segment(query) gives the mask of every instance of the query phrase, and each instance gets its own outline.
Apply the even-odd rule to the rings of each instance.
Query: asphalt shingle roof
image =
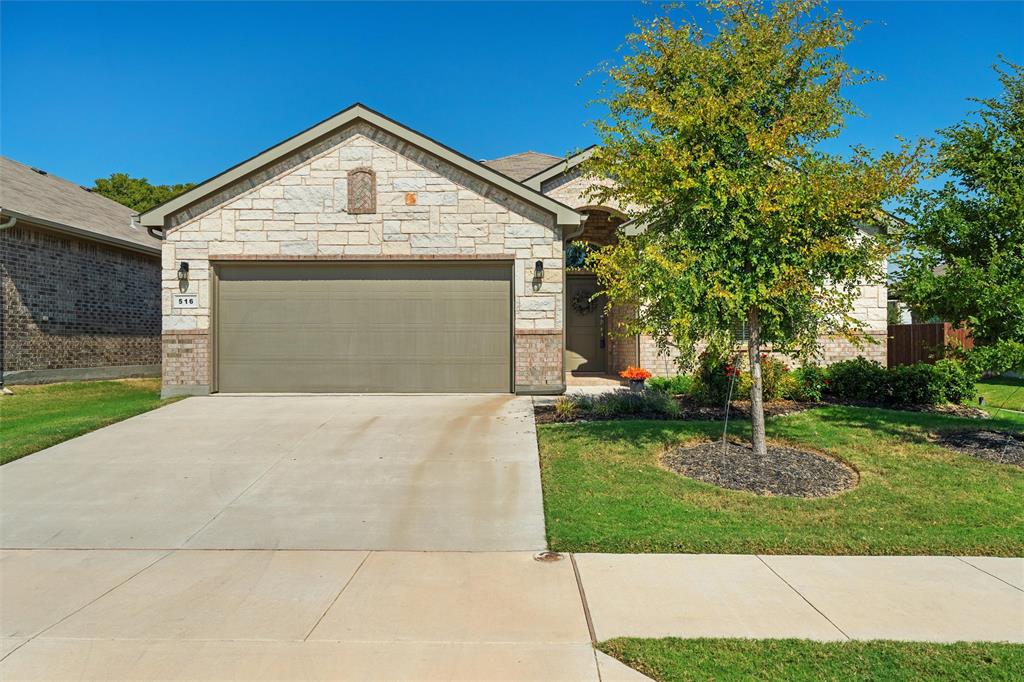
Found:
[[[563,158],[532,151],[527,151],[490,160],[483,160],[482,164],[517,181],[522,181],[552,166]]]
[[[160,249],[160,241],[149,235],[147,230],[132,221],[133,210],[99,194],[91,192],[72,182],[51,174],[42,174],[23,164],[5,157],[0,157],[0,208],[6,213],[15,212],[23,216],[93,234],[101,238],[113,239],[156,250]]]

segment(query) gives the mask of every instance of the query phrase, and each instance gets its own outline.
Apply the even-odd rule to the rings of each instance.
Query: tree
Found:
[[[972,117],[939,132],[942,137],[930,174],[949,178],[939,189],[916,192],[904,208],[909,223],[898,234],[900,250],[893,283],[897,295],[922,317],[936,317],[954,323],[966,322],[983,359],[978,369],[1003,370],[1022,365],[1024,342],[1024,67],[1005,62],[996,68],[1003,91],[998,98],[973,100],[982,106]]]
[[[594,124],[602,141],[585,171],[593,177],[615,177],[614,185],[593,190],[596,200],[617,199],[643,229],[594,255],[594,267],[611,301],[632,304],[639,311],[628,331],[652,335],[661,349],[676,348],[682,367],[691,364],[699,344],[723,355],[733,349],[732,329],[747,324],[751,384],[752,441],[756,454],[766,454],[762,397],[761,356],[766,349],[807,357],[817,348],[818,337],[827,333],[861,339],[863,326],[849,313],[861,283],[883,280],[887,245],[876,230],[862,227],[881,223],[881,204],[912,187],[919,171],[920,145],[872,158],[867,149],[855,148],[848,159],[815,150],[819,142],[837,136],[847,116],[858,112],[841,90],[875,78],[844,63],[841,50],[851,41],[855,27],[839,13],[825,12],[821,0],[785,0],[771,5],[760,0],[705,0],[702,4],[710,19],[707,31],[695,18],[674,19],[675,9],[637,28],[627,39],[623,61],[606,69],[611,93],[601,101],[608,113]]]
[[[172,185],[153,185],[145,178],[133,178],[124,173],[112,173],[109,178],[101,178],[95,180],[93,191],[141,213],[169,200],[195,186],[191,183],[187,183]]]

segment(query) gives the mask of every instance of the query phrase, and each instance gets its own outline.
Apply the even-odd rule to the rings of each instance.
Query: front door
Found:
[[[595,276],[591,275],[567,275],[565,366],[567,371],[602,373],[606,371],[606,340],[604,320],[606,300],[603,294],[591,299],[598,288]]]

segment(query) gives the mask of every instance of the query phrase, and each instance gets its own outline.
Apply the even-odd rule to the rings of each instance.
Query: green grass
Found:
[[[0,465],[69,439],[171,402],[177,399],[160,400],[160,383],[158,379],[137,379],[131,380],[64,383],[39,386],[14,386],[14,395],[0,397]]]
[[[979,395],[984,397],[990,412],[999,408],[1024,411],[1024,379],[1005,377],[997,377],[983,380],[976,384]]]
[[[620,421],[541,425],[539,432],[545,510],[549,544],[554,551],[842,554],[942,554],[1024,556],[1024,469],[982,461],[930,444],[926,434],[934,429],[974,427],[1024,429],[1024,416],[1010,413],[982,422],[942,415],[836,406],[770,419],[766,428],[771,439],[824,451],[850,463],[861,475],[857,488],[834,497],[814,499],[766,497],[721,488],[680,476],[659,466],[659,455],[665,448],[687,440],[721,437],[722,423],[669,421]],[[750,432],[746,423],[731,422],[730,432],[745,436]]]
[[[802,640],[689,639],[644,639],[622,638],[600,643],[598,648],[659,682],[679,682],[693,680],[785,680],[789,681],[876,680],[914,682],[932,680],[1019,680],[1024,668],[1024,645],[989,643],[967,643],[943,644],[880,641],[821,643]]]

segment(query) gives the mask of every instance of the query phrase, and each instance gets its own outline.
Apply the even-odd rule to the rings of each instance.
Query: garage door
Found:
[[[507,263],[391,263],[232,264],[218,267],[215,312],[217,390],[224,392],[510,392],[511,377],[511,265]]]

